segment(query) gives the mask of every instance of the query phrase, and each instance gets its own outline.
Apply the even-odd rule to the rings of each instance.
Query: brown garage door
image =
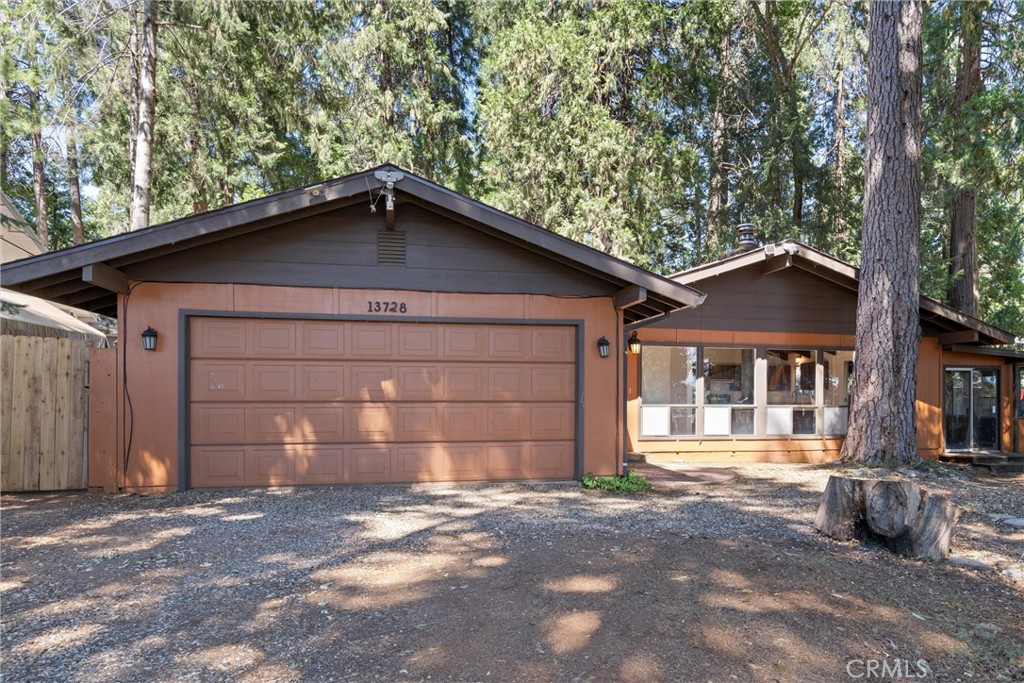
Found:
[[[193,487],[265,485],[533,479],[566,479],[574,477],[575,401],[575,331],[573,327],[511,325],[367,322],[217,318],[192,318],[190,328],[190,482]]]

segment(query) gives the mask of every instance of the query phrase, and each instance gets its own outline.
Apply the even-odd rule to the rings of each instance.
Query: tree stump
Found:
[[[815,526],[821,533],[842,540],[849,540],[855,537],[879,541],[895,552],[933,560],[945,560],[948,556],[952,532],[963,511],[943,496],[931,494],[914,482],[904,482],[856,479],[833,475],[828,482],[816,515]]]

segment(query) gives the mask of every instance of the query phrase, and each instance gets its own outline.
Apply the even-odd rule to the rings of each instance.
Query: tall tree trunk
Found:
[[[950,306],[976,318],[979,313],[979,281],[977,243],[976,190],[969,179],[965,186],[958,187],[953,194],[950,215],[950,272],[951,280],[948,292],[948,299]],[[955,128],[958,132],[960,151],[970,143],[969,127],[964,120],[963,108],[982,88],[981,59],[981,24],[983,4],[979,2],[966,2],[961,4],[961,56],[956,85],[956,93],[952,115]]]
[[[80,188],[80,175],[77,142],[77,103],[74,98],[71,78],[65,80],[65,96],[69,103],[69,110],[66,117],[65,136],[67,167],[67,177],[70,199],[71,217],[73,229],[73,241],[76,246],[84,243],[84,237]]]
[[[31,140],[32,146],[33,190],[35,210],[36,233],[46,251],[50,249],[45,179],[44,152],[42,134],[42,121],[38,93],[35,89],[28,89],[28,103],[32,120]]]
[[[135,161],[136,139],[138,132],[139,89],[139,74],[140,68],[139,49],[138,4],[132,1],[127,7],[129,26],[128,46],[129,58],[128,62],[129,76],[129,129],[128,133],[129,147],[128,151],[129,167],[128,186],[130,194],[133,190],[135,181]]]
[[[896,3],[880,0],[870,4],[866,153],[861,272],[857,304],[856,367],[851,396],[848,433],[840,455],[844,461],[879,463],[890,461],[903,464],[917,461],[915,422],[916,370],[920,332],[918,280],[921,202],[922,1],[912,0]]]
[[[845,80],[845,66],[841,59],[837,65],[837,84],[834,128],[835,164],[834,176],[837,201],[835,202],[836,210],[833,231],[836,241],[845,245],[847,234],[847,228],[842,209],[845,203],[845,168],[846,162],[845,155],[846,137],[845,114],[846,99]]]
[[[706,242],[710,245],[721,232],[724,226],[724,209],[728,201],[728,188],[726,136],[726,122],[724,110],[725,93],[730,84],[730,54],[732,27],[728,26],[724,32],[719,48],[719,62],[720,66],[719,81],[721,86],[714,105],[711,144],[711,157],[709,166],[710,178],[706,231]],[[699,232],[696,241],[696,264],[702,263],[702,247]]]
[[[149,226],[152,180],[152,153],[156,92],[155,87],[157,55],[157,41],[156,0],[146,0],[143,20],[139,83],[138,131],[136,137],[134,172],[130,218],[130,229],[134,231]]]

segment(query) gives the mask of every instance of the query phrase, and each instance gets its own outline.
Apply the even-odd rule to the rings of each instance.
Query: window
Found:
[[[641,433],[645,436],[691,436],[697,434],[696,419],[697,348],[693,346],[662,346],[648,345],[643,348],[642,358],[643,405],[641,413]]]
[[[716,436],[741,435],[755,435],[755,409],[739,407],[754,404],[754,365],[755,351],[751,348],[724,348],[706,347],[703,352],[704,386],[704,434]]]
[[[1018,417],[1024,419],[1024,366],[1018,367]]]
[[[808,350],[766,350],[767,368],[767,401],[769,405],[816,405],[816,375],[815,352]]]

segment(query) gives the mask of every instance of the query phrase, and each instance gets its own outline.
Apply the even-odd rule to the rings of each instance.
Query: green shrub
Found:
[[[626,476],[608,476],[598,477],[589,472],[582,478],[582,484],[585,489],[598,489],[611,492],[624,493],[636,493],[650,489],[650,484],[645,478],[634,471],[630,470]]]

